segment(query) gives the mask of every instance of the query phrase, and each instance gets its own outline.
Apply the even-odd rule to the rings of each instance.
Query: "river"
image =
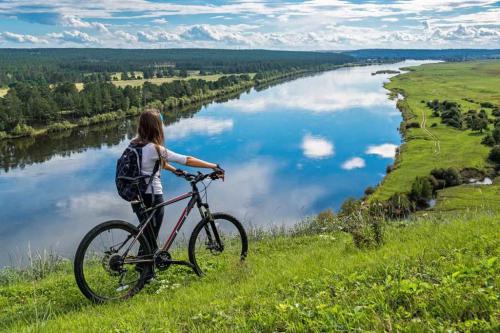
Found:
[[[367,186],[374,186],[383,179],[387,165],[392,164],[396,147],[402,142],[398,129],[402,117],[382,85],[392,74],[370,75],[377,70],[398,68],[423,62],[406,61],[398,64],[344,68],[290,81],[259,91],[254,89],[223,103],[213,103],[182,113],[169,115],[165,128],[167,146],[174,151],[219,163],[227,172],[227,181],[211,183],[208,197],[213,211],[227,211],[241,219],[246,226],[292,225],[305,217],[331,207],[337,209],[347,197],[360,197]],[[136,120],[128,120],[61,133],[48,137],[40,137],[0,142],[0,266],[21,264],[29,248],[33,252],[45,249],[71,257],[84,234],[98,223],[111,218],[136,222],[127,202],[115,193],[114,178],[116,160],[134,135]],[[162,179],[167,198],[189,190],[187,182],[164,172]],[[177,204],[167,209],[165,222],[161,233],[163,238],[172,226],[183,206]],[[187,234],[198,212],[194,211],[185,230]]]

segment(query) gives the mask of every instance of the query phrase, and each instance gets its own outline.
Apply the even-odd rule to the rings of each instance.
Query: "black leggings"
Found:
[[[164,206],[156,210],[155,215],[149,225],[145,230],[145,235],[149,242],[152,248],[153,252],[157,250],[157,240],[160,229],[163,221],[164,211]],[[161,203],[164,202],[163,195],[161,194],[143,194],[143,197],[145,205],[148,208]],[[132,204],[132,207],[138,218],[141,222],[141,215],[139,211]],[[139,253],[143,253],[141,248]]]

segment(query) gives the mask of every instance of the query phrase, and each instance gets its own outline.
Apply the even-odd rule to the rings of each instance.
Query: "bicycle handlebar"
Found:
[[[208,174],[204,174],[200,172],[199,171],[196,175],[188,173],[187,173],[182,177],[189,181],[193,183],[197,183],[208,178],[212,178],[210,179],[215,180],[221,178],[219,177],[217,172],[213,172]]]

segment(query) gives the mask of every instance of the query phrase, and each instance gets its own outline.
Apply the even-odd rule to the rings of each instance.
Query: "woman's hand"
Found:
[[[176,176],[180,177],[184,177],[187,173],[186,171],[179,169],[174,169],[176,170],[172,171]]]
[[[225,178],[225,170],[223,169],[217,164],[216,167],[213,168],[213,170],[216,174],[217,178],[224,180]]]

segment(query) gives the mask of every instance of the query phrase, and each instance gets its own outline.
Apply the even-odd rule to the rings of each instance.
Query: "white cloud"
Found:
[[[148,43],[163,42],[169,42],[180,41],[180,37],[178,35],[164,31],[147,32],[143,31],[138,31],[137,34],[138,40],[142,42]]]
[[[134,43],[138,41],[138,39],[136,36],[124,31],[119,30],[119,31],[114,32],[114,35],[119,38],[123,41],[129,43]]]
[[[379,156],[383,158],[394,158],[396,153],[397,145],[393,144],[385,143],[386,144],[377,145],[373,145],[368,147],[365,153],[369,155],[375,155]]]
[[[64,15],[61,19],[61,24],[64,26],[72,27],[77,28],[95,28],[101,32],[105,33],[109,33],[109,31],[107,27],[103,24],[98,22],[90,22],[84,21],[80,18],[74,15]]]
[[[152,22],[158,24],[165,24],[169,22],[165,19],[163,18],[159,18],[157,19],[153,19]]]
[[[194,118],[184,118],[173,124],[166,127],[165,134],[167,140],[178,139],[190,136],[190,135],[195,134],[211,136],[218,135],[225,131],[231,130],[233,128],[234,124],[232,119],[217,119],[201,116]]]
[[[329,157],[334,154],[334,148],[333,144],[329,141],[321,137],[313,136],[308,134],[304,136],[302,142],[301,147],[303,151],[304,156],[314,159],[320,159]]]
[[[4,40],[19,43],[23,43],[42,44],[46,44],[49,42],[48,41],[42,38],[27,34],[19,34],[6,31],[1,34],[0,33],[1,36]]]
[[[348,160],[343,163],[341,167],[346,170],[350,170],[358,168],[364,168],[366,164],[365,165],[365,160],[359,157],[355,157],[353,158]]]
[[[495,0],[442,0],[414,0],[387,2],[366,2],[358,3],[342,0],[312,0],[300,2],[282,2],[279,6],[270,1],[233,1],[223,4],[154,2],[143,0],[102,0],[79,3],[56,1],[51,3],[51,8],[63,25],[79,29],[93,28],[107,36],[97,36],[111,47],[123,45],[123,38],[112,39],[112,25],[129,34],[137,35],[139,41],[150,44],[140,46],[155,47],[163,46],[153,43],[172,42],[174,47],[239,47],[306,50],[317,49],[339,49],[381,47],[395,48],[400,47],[472,47],[476,46],[495,47],[500,43],[498,18],[500,11]],[[145,30],[153,24],[162,25],[167,23],[166,18],[177,15],[190,16],[189,21],[197,23],[189,26],[173,24],[172,31],[163,34]],[[25,14],[31,14],[20,1],[0,2],[0,15],[21,17]],[[412,25],[405,25],[410,21],[431,19],[435,31],[424,31]],[[229,18],[252,24],[220,25],[206,24],[206,20]],[[375,25],[373,17],[393,24],[387,25]],[[118,24],[102,24],[93,20],[105,19]],[[39,0],[29,3],[34,6],[47,4]],[[29,21],[34,19],[30,16],[23,19]],[[258,23],[259,29],[251,28]],[[145,35],[141,35],[136,31],[142,31]],[[126,18],[126,23],[119,22]]]
[[[61,33],[52,33],[48,35],[48,36],[57,40],[76,43],[81,44],[94,43],[98,43],[99,41],[98,39],[93,37],[86,33],[78,30],[75,30],[71,31],[64,31]]]

